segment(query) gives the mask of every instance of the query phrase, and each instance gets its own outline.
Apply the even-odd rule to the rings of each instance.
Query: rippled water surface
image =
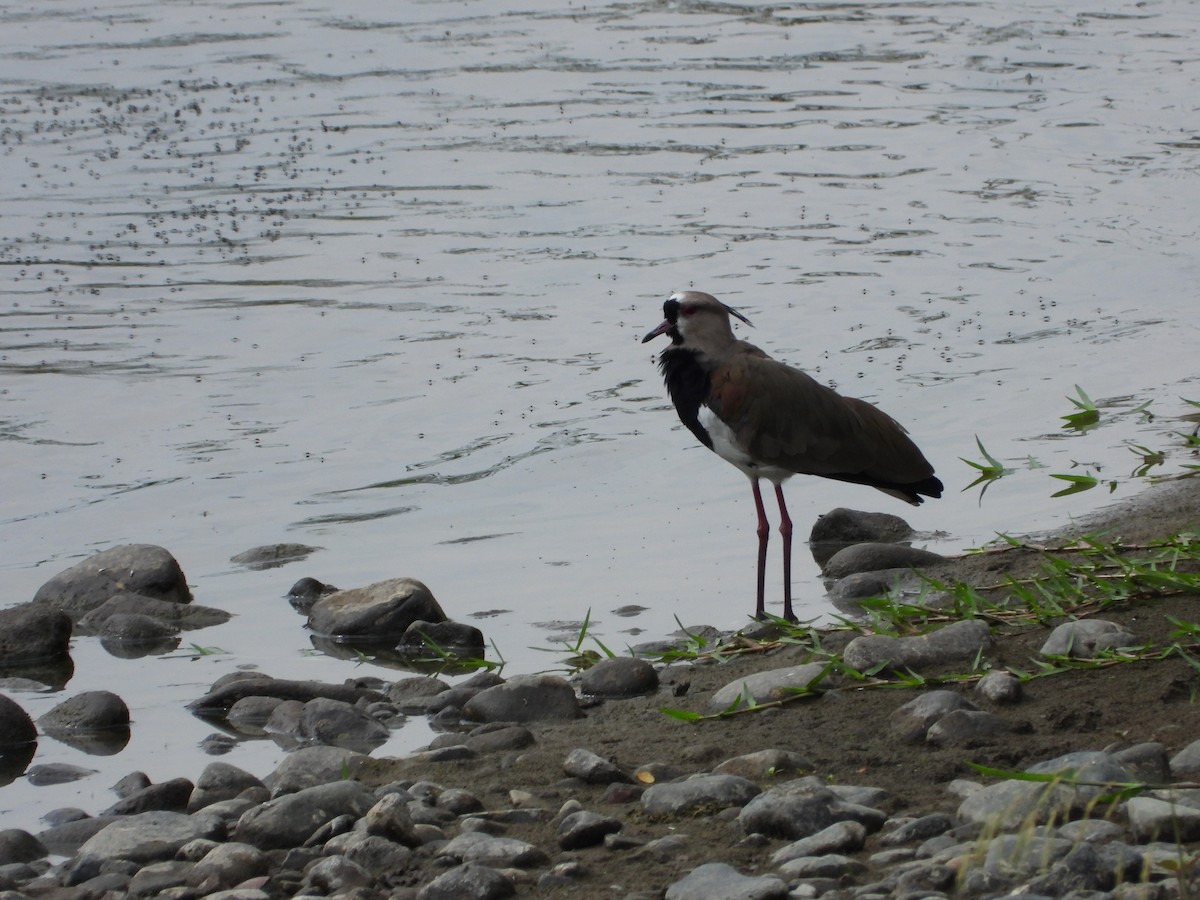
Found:
[[[107,807],[110,783],[134,768],[159,779],[200,773],[207,726],[181,709],[219,675],[248,664],[282,677],[341,678],[395,673],[321,655],[282,595],[304,574],[347,587],[404,574],[427,582],[451,617],[480,625],[514,673],[557,666],[560,643],[590,611],[593,631],[615,650],[686,624],[742,625],[753,604],[754,514],[746,481],[679,427],[641,336],[661,319],[661,301],[676,288],[703,288],[743,310],[758,326],[741,334],[842,391],[875,401],[908,426],[949,487],[945,498],[913,511],[870,489],[803,478],[788,484],[793,515],[804,534],[817,514],[840,505],[905,514],[933,549],[953,553],[1004,532],[1054,526],[1140,489],[1130,442],[1167,453],[1162,475],[1194,462],[1179,439],[1196,385],[1199,8],[1188,0],[1106,5],[1078,2],[892,3],[542,2],[504,9],[490,2],[84,4],[65,2],[0,8],[0,537],[8,606],[28,599],[49,576],[97,550],[128,541],[161,543],[179,558],[199,603],[234,611],[232,623],[183,637],[215,652],[120,660],[83,636],[74,641],[75,678],[60,693],[12,693],[35,716],[80,689],[110,688],[128,700],[135,722],[127,750],[93,758],[43,737],[35,761],[88,765],[99,774],[63,788],[35,788],[22,778],[0,790],[3,819],[30,828],[49,806]],[[305,562],[256,573],[229,562],[247,548],[284,540],[322,547]],[[981,497],[962,458],[981,460],[975,437],[1015,471]],[[815,564],[804,560],[795,573],[800,616],[830,618]],[[1101,426],[1081,435],[1061,429],[1077,384],[1102,407]],[[225,758],[263,776],[283,753],[270,742],[246,742]],[[1054,474],[1093,473],[1116,484],[1054,500]],[[424,723],[410,721],[379,753],[403,752],[429,738]],[[769,599],[779,599],[778,560],[771,558]]]

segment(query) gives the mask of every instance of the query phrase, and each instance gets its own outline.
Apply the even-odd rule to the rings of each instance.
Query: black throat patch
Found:
[[[710,389],[710,375],[700,364],[698,355],[695,351],[673,346],[661,352],[659,364],[668,392],[682,422],[698,440],[711,450],[713,446],[712,438],[699,421],[698,414],[701,407],[707,400]]]

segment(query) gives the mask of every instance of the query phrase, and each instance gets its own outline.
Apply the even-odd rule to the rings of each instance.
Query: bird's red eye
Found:
[[[689,317],[693,315],[697,312],[697,307],[693,306],[688,306],[684,305],[686,306],[681,307],[681,312],[685,317]]]

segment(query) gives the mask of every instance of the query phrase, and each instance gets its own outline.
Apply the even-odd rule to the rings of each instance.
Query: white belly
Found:
[[[718,455],[738,468],[751,479],[765,478],[778,485],[795,473],[788,470],[756,462],[753,458],[737,441],[735,433],[707,407],[702,407],[699,413],[699,420],[713,441],[713,449]]]

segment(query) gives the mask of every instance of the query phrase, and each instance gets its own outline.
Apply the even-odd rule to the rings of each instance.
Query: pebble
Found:
[[[641,795],[642,808],[646,813],[654,815],[683,815],[699,808],[715,808],[742,807],[762,792],[760,787],[751,780],[732,775],[698,774],[682,781],[654,784]]]
[[[897,543],[866,542],[852,545],[836,552],[824,565],[823,574],[826,578],[837,579],[856,573],[901,568],[919,568],[944,562],[946,558],[933,552]]]
[[[709,703],[709,708],[716,712],[787,699],[803,689],[822,690],[836,684],[836,678],[827,677],[826,666],[821,663],[808,663],[800,665],[773,669],[757,672],[729,683],[715,692]]]
[[[1043,655],[1068,657],[1080,659],[1092,659],[1101,654],[1124,648],[1137,647],[1140,643],[1136,636],[1122,627],[1110,621],[1099,619],[1081,619],[1062,623],[1053,629],[1040,650]]]
[[[523,723],[546,720],[570,720],[583,715],[573,689],[565,679],[552,675],[516,676],[503,683],[484,689],[469,699],[463,706],[463,714],[466,719],[477,722],[494,722]]]
[[[664,900],[700,900],[704,898],[720,898],[724,900],[782,900],[788,896],[788,886],[782,879],[772,876],[746,876],[727,863],[713,862],[698,866],[668,888]]]
[[[308,609],[308,626],[315,634],[340,638],[364,638],[378,644],[395,644],[415,621],[444,622],[448,618],[427,586],[413,578],[394,578],[358,588],[342,590],[320,596]]]
[[[646,660],[630,656],[618,656],[601,660],[583,672],[579,678],[581,692],[587,696],[612,699],[630,697],[653,692],[659,687],[658,671]]]

